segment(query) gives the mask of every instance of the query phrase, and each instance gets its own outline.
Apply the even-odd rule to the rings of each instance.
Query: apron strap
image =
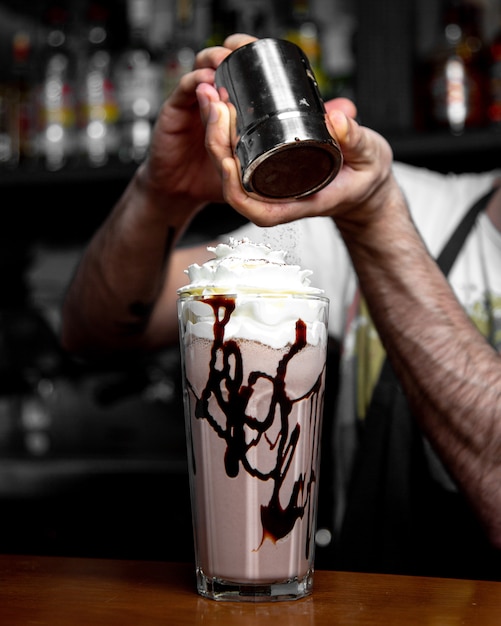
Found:
[[[446,277],[448,275],[468,235],[473,227],[480,212],[484,211],[488,204],[491,198],[498,189],[494,188],[475,202],[463,218],[437,258],[437,263]]]

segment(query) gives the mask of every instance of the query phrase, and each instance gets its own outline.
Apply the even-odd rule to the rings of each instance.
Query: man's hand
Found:
[[[202,50],[196,57],[194,70],[183,77],[177,87],[164,104],[156,123],[149,155],[141,174],[149,190],[161,196],[168,193],[169,197],[191,197],[195,204],[205,204],[209,202],[223,202],[221,179],[212,161],[205,148],[205,128],[199,109],[199,101],[202,113],[207,110],[209,103],[204,101],[203,94],[197,102],[196,88],[202,83],[213,88],[215,71],[224,58],[236,48],[255,39],[245,35],[237,35],[228,39],[223,46],[213,47]]]
[[[392,152],[387,142],[378,134],[359,125],[355,120],[356,108],[348,99],[336,99],[326,103],[326,120],[332,136],[336,138],[343,152],[344,164],[336,178],[326,187],[312,196],[298,200],[283,202],[273,202],[250,195],[241,187],[239,162],[234,155],[234,146],[231,139],[234,135],[235,109],[221,101],[213,84],[201,83],[196,89],[206,128],[206,147],[223,181],[223,190],[225,201],[250,220],[261,226],[269,226],[311,216],[331,216],[338,220],[358,221],[368,219],[373,211],[383,204],[387,195],[395,193],[396,186],[391,175]]]

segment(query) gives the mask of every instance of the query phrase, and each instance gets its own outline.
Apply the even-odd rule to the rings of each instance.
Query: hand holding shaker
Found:
[[[238,242],[231,240],[229,244],[219,244],[214,250],[215,258],[201,266],[193,265],[188,268],[190,283],[179,291],[178,307],[191,497],[194,529],[197,587],[200,596],[218,600],[257,601],[289,600],[306,596],[311,592],[313,579],[320,440],[325,382],[328,301],[319,290],[310,286],[308,271],[284,262],[285,253],[243,240]]]
[[[325,117],[325,110],[312,69],[307,58],[298,46],[285,40],[267,38],[259,40],[236,49],[221,63],[216,72],[216,85],[222,99],[233,104],[236,110],[237,132],[235,152],[240,162],[242,183],[245,190],[273,201],[280,201],[308,196],[326,186],[337,174],[342,164],[342,154],[337,143],[328,132]]]

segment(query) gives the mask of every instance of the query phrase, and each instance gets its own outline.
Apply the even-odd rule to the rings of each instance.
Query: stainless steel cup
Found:
[[[236,110],[237,134],[235,152],[240,162],[243,187],[249,192],[276,201],[305,197],[321,189],[336,176],[342,164],[342,154],[337,143],[330,134],[326,125],[325,110],[312,69],[306,56],[298,46],[288,41],[268,38],[255,41],[235,50],[221,63],[216,72],[216,85],[223,100],[231,102]]]

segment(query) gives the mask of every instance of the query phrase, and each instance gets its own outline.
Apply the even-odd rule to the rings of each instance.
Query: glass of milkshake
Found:
[[[324,394],[327,333],[328,300],[310,284],[310,271],[285,263],[285,253],[246,241],[231,240],[212,249],[216,258],[201,266],[193,265],[188,268],[189,285],[179,290],[178,307],[183,374],[183,382],[198,591],[202,596],[218,600],[256,601],[296,599],[309,594],[312,590],[321,426]]]

